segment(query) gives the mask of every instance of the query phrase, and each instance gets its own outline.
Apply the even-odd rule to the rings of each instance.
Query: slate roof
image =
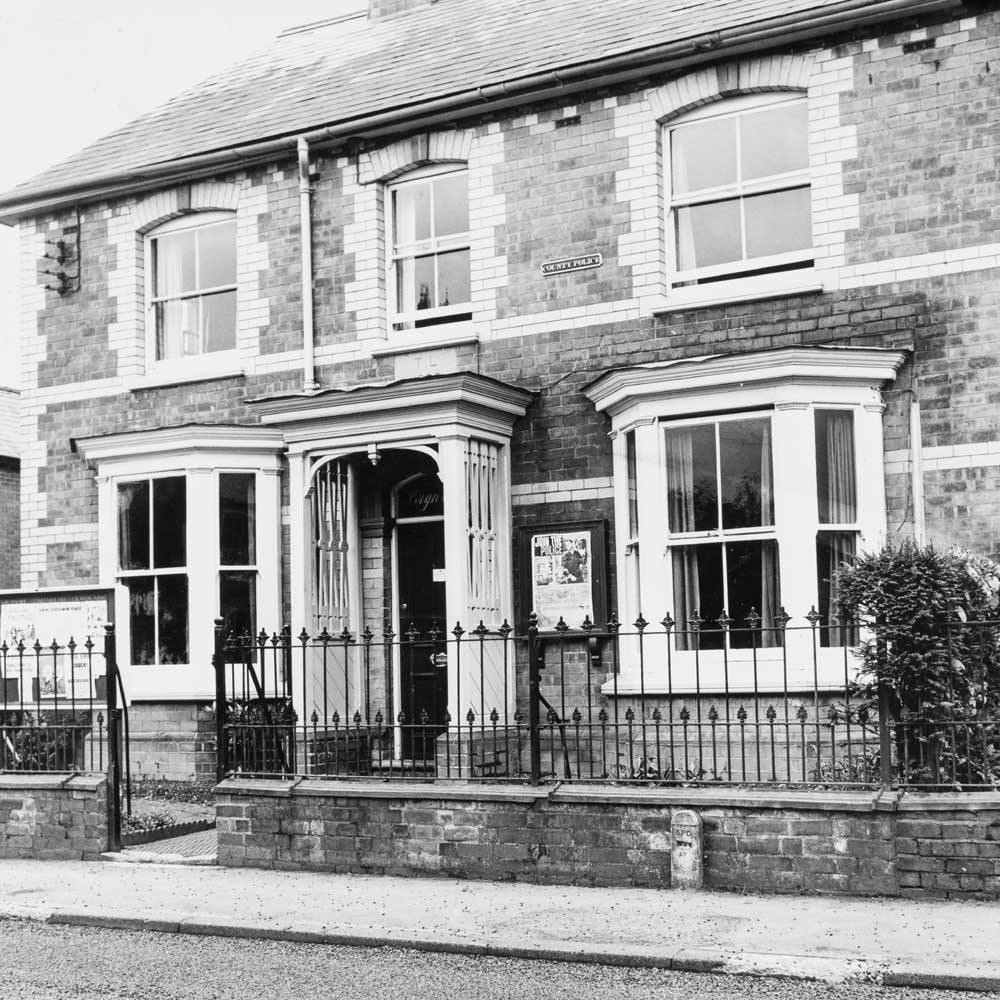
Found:
[[[369,21],[365,13],[284,33],[273,45],[209,79],[0,197],[0,206],[8,206],[58,188],[71,187],[124,171],[360,119],[379,113],[559,69],[632,53],[721,30],[795,15],[818,16],[839,9],[880,7],[878,1],[848,3],[843,0],[441,0],[434,4],[382,20]]]

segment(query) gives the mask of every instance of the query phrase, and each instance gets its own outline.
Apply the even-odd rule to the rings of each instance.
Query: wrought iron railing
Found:
[[[979,642],[977,703],[910,707],[864,672],[856,642],[879,642],[876,636],[821,624],[815,614],[797,622],[782,615],[766,624],[754,614],[746,623],[693,621],[682,630],[668,617],[654,626],[640,618],[632,627],[583,625],[517,635],[507,625],[429,632],[293,635],[290,630],[251,638],[217,635],[219,774],[420,780],[559,781],[660,785],[901,786],[990,787],[1000,783],[1000,682],[994,642]],[[945,645],[955,630],[976,628],[995,637],[999,623],[945,622]]]
[[[128,719],[121,679],[117,667],[114,626],[107,624],[102,638],[43,643],[39,639],[0,643],[0,773],[99,773],[109,776],[110,848],[120,848],[121,815],[132,810],[128,762]]]

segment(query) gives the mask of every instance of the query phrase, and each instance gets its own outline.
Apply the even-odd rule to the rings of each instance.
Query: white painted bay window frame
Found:
[[[721,650],[702,650],[697,657],[698,680],[702,691],[723,690],[727,665],[730,691],[752,688],[752,677],[748,669],[755,660],[759,690],[781,690],[786,673],[790,689],[811,690],[817,679],[813,671],[813,635],[805,617],[818,601],[816,534],[837,527],[819,521],[815,447],[815,415],[818,410],[840,409],[853,413],[858,520],[841,528],[857,532],[857,552],[873,551],[884,541],[886,529],[881,387],[895,376],[905,357],[898,351],[857,348],[790,348],[745,355],[730,355],[651,365],[607,373],[585,390],[598,409],[608,413],[612,419],[619,616],[627,632],[640,614],[662,633],[661,619],[674,613],[671,546],[667,522],[667,462],[664,427],[673,421],[738,412],[770,414],[773,464],[774,539],[778,542],[780,603],[792,617],[783,645],[751,650],[731,649],[726,664]],[[844,684],[845,657],[843,648],[821,648],[817,639],[818,678],[830,685]],[[671,643],[673,691],[695,687],[695,654]],[[627,434],[635,438],[639,544],[629,535]],[[622,669],[615,688],[619,694],[638,693],[641,684],[634,641],[623,643]],[[647,668],[642,687],[648,694],[666,686],[665,669],[659,677]],[[665,659],[662,635],[649,640],[659,662]],[[638,605],[627,581],[640,578]],[[641,551],[641,573],[629,561]]]
[[[118,660],[129,701],[210,700],[214,698],[214,621],[220,612],[220,573],[234,568],[220,564],[219,474],[233,472],[255,475],[256,597],[258,623],[281,621],[280,532],[281,519],[280,490],[283,443],[280,434],[257,427],[180,427],[76,440],[77,449],[97,470],[100,585],[114,587]],[[131,664],[129,593],[124,581],[119,565],[118,538],[118,488],[122,483],[182,475],[186,482],[189,663],[154,666]]]

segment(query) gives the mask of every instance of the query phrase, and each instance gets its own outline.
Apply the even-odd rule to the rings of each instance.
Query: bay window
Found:
[[[258,427],[184,426],[76,440],[76,449],[97,467],[99,491],[100,570],[102,583],[116,585],[116,616],[119,656],[127,696],[132,700],[211,698],[213,694],[214,621],[221,617],[229,631],[239,633],[280,628],[280,455],[284,446],[279,433]]]
[[[886,535],[880,387],[894,377],[905,356],[897,351],[859,348],[802,347],[655,364],[605,373],[584,390],[599,409],[611,415],[615,462],[619,616],[627,630],[640,615],[652,623],[671,616],[675,679],[680,678],[688,658],[700,657],[701,681],[710,688],[716,664],[721,687],[725,663],[730,683],[775,684],[812,685],[812,639],[817,638],[819,666],[844,676],[843,647],[857,642],[856,632],[837,618],[835,571],[861,551],[879,546]],[[628,694],[631,674],[626,661],[616,690]],[[783,608],[798,628],[782,629]],[[819,617],[815,634],[807,619],[814,607]],[[755,668],[744,676],[738,668],[743,660]],[[640,548],[643,554],[641,580],[637,571]]]

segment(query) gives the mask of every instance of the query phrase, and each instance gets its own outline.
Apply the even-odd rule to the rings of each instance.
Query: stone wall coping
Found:
[[[65,783],[64,787],[76,791],[97,791],[106,783],[107,779],[103,774],[79,774],[70,777]]]
[[[865,812],[897,809],[897,795],[868,790],[846,791],[780,790],[724,788],[653,788],[618,786],[579,786],[559,785],[548,787],[478,783],[433,783],[377,782],[329,779],[302,779],[295,781],[229,779],[216,786],[216,794],[232,796],[362,798],[445,801],[500,801],[530,803],[547,800],[553,803],[666,806],[701,808],[740,808],[813,810],[829,812]],[[959,803],[969,801],[965,795],[955,797]],[[953,804],[949,808],[962,808]]]
[[[290,797],[292,789],[301,783],[302,779],[296,779],[289,781],[258,779],[227,779],[216,786],[214,790],[216,795],[251,795],[266,797]]]
[[[961,792],[933,793],[905,792],[900,796],[898,807],[899,811],[915,811],[919,812],[995,810],[1000,811],[1000,792],[984,791],[980,792]]]
[[[16,773],[0,774],[0,790],[28,790],[32,789],[45,790],[57,789],[66,786],[75,776],[71,774],[63,773],[54,774],[34,773]]]
[[[550,798],[552,790],[548,788],[519,785],[448,783],[433,783],[342,781],[327,779],[312,780],[304,779],[294,782],[279,782],[249,779],[228,779],[215,788],[216,795],[287,797],[369,798],[402,800],[465,801],[500,801],[530,803]]]
[[[880,793],[875,791],[837,791],[740,789],[724,787],[672,788],[650,788],[619,786],[557,786],[548,797],[553,803],[632,804],[701,808],[728,807],[767,809],[791,809],[829,811],[867,812],[878,807]]]

